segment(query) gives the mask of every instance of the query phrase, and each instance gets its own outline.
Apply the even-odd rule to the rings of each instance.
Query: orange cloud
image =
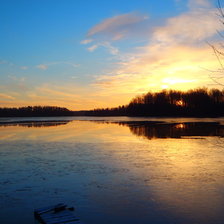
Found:
[[[175,46],[163,47],[156,46],[146,47],[144,55],[139,56],[138,58],[130,61],[114,71],[114,75],[106,76],[108,75],[99,76],[93,85],[97,86],[101,89],[101,93],[108,95],[108,96],[114,92],[122,94],[126,94],[131,93],[132,97],[139,94],[149,91],[157,91],[164,88],[168,88],[185,90],[208,85],[213,83],[209,76],[211,72],[207,70],[214,70],[218,67],[218,63],[208,46],[198,47],[188,47],[180,45]]]
[[[185,90],[205,86],[210,86],[214,87],[214,83],[210,78],[211,73],[209,70],[215,71],[219,66],[216,58],[213,54],[212,50],[205,41],[217,34],[217,30],[223,30],[224,28],[217,18],[216,9],[212,8],[207,0],[198,0],[196,1],[189,1],[189,11],[177,16],[170,18],[166,21],[165,25],[154,28],[147,45],[138,48],[133,52],[132,57],[128,56],[126,60],[123,54],[120,66],[107,74],[99,75],[93,85],[98,87],[102,95],[109,95],[114,93],[127,94],[134,96],[149,91],[157,91],[164,88],[169,88]]]
[[[0,98],[3,99],[9,100],[13,100],[16,98],[12,96],[7,94],[1,93],[0,94]]]
[[[190,43],[192,44],[196,42],[202,41],[212,36],[217,33],[217,30],[223,30],[223,25],[217,20],[216,10],[200,9],[202,10],[194,10],[176,17],[170,18],[167,22],[165,26],[156,28],[153,36],[153,40],[161,43],[168,42],[179,43],[181,42],[186,44]]]

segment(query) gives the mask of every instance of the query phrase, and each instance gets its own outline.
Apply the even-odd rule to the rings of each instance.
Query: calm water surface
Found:
[[[56,118],[0,118],[0,224],[30,224],[35,223],[33,216],[33,209],[57,203],[63,202],[76,207],[76,213],[85,224],[122,224],[126,223],[131,224],[224,224],[224,119],[194,119],[180,118],[176,119],[138,118],[88,118],[76,117]]]

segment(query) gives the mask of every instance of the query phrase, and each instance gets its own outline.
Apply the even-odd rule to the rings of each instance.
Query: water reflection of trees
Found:
[[[50,127],[62,125],[65,125],[70,122],[69,120],[67,121],[27,121],[23,122],[25,121],[11,122],[2,122],[1,121],[0,126],[18,126],[31,128],[32,127],[36,127],[41,128],[46,127]]]
[[[146,137],[147,139],[160,138],[174,138],[191,137],[196,138],[194,137],[216,136],[220,137],[224,137],[224,125],[222,125],[217,122],[194,122],[180,123],[146,122],[118,122],[119,125],[127,126],[131,129],[130,130],[134,135]]]

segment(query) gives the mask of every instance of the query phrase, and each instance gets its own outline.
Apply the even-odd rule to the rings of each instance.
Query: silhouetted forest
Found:
[[[148,92],[149,93],[133,98],[129,104],[124,106],[120,106],[116,108],[96,109],[91,111],[87,111],[84,115],[93,116],[169,116],[173,117],[178,116],[195,117],[207,117],[224,116],[224,90],[213,89],[209,90],[205,88],[199,88],[201,89],[190,90],[186,92],[174,90],[164,90],[156,93]]]
[[[73,114],[74,113],[66,108],[64,108],[53,106],[27,106],[29,107],[11,108],[0,108],[0,117],[26,117],[45,116],[72,116]]]
[[[115,108],[111,108],[97,109],[86,111],[71,111],[66,108],[47,106],[32,106],[16,108],[0,108],[0,117],[20,117],[43,116],[158,116],[163,116],[176,117],[180,116],[191,117],[211,117],[224,116],[224,90],[200,88],[201,89],[190,90],[186,92],[174,90],[164,90],[156,93],[150,92],[146,94],[136,97],[127,105],[120,106]]]

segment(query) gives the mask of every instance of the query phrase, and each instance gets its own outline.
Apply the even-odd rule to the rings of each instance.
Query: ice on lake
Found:
[[[33,216],[33,209],[62,202],[76,207],[77,213],[81,220],[87,224],[129,223],[154,224],[223,224],[224,216],[224,132],[223,119],[186,119],[110,118],[70,118],[5,118],[0,120],[0,223],[7,224],[21,223],[26,224],[35,223]]]

